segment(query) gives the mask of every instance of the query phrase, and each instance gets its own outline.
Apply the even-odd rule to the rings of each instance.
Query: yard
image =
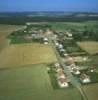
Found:
[[[21,65],[35,64],[38,63],[47,63],[54,62],[56,61],[56,57],[52,49],[49,45],[46,45],[38,43],[30,43],[28,44],[12,45],[10,45],[3,50],[0,55],[0,68],[6,68],[13,67]]]
[[[51,84],[51,82],[49,76],[47,72],[47,65],[45,64],[36,64],[38,65],[33,65],[21,66],[17,67],[19,68],[15,68],[0,70],[0,100],[82,100],[80,95],[78,91],[74,88],[60,89],[54,90]]]

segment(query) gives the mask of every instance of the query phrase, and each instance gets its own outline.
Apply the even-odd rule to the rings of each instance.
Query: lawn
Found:
[[[98,53],[98,42],[92,41],[86,41],[84,42],[77,42],[77,43],[81,48],[87,52],[92,55],[93,54],[94,54]]]
[[[80,95],[78,91],[74,88],[60,89],[54,90],[51,84],[51,82],[49,76],[47,72],[47,65],[45,64],[38,64],[40,65],[36,64],[38,65],[33,65],[21,66],[17,68],[13,68],[9,69],[0,70],[0,100],[82,100]]]
[[[38,43],[31,43],[27,44],[26,42],[26,44],[10,45],[1,52],[0,57],[0,68],[6,68],[18,66],[23,65],[33,64],[42,63],[49,63],[57,61],[56,57],[50,45],[46,45]]]

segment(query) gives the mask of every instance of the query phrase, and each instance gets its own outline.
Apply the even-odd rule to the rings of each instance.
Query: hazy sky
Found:
[[[0,12],[7,11],[82,11],[89,12],[87,11],[91,12],[89,11],[94,12],[98,12],[98,0],[0,0]]]

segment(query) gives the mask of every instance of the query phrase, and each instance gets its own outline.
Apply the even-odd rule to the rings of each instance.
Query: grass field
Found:
[[[49,45],[46,45],[38,43],[33,43],[29,44],[25,44],[15,45],[10,45],[1,52],[0,57],[0,68],[6,68],[13,67],[21,65],[35,64],[38,63],[49,63],[54,62],[56,61],[56,57],[52,49]]]
[[[8,41],[6,37],[12,32],[18,30],[22,28],[24,26],[16,25],[4,25],[0,24],[0,51],[8,45]]]
[[[94,54],[98,53],[98,42],[92,41],[88,41],[84,42],[79,42],[77,43],[82,49],[86,51],[90,54]]]
[[[54,90],[52,87],[49,76],[47,72],[47,65],[43,64],[38,64],[40,65],[36,64],[38,65],[33,65],[21,66],[17,68],[7,69],[8,70],[3,69],[5,70],[0,70],[0,100],[82,100],[80,95],[76,89],[74,88],[60,89]]]

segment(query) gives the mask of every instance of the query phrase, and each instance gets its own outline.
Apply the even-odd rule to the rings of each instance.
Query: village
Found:
[[[8,37],[11,39],[11,43],[15,43],[14,44],[18,42],[22,43],[24,42],[29,43],[33,42],[37,42],[41,43],[45,45],[51,45],[49,38],[51,39],[53,46],[60,57],[59,57],[64,63],[68,70],[71,75],[72,73],[72,77],[74,77],[78,82],[79,83],[83,85],[88,84],[94,83],[98,82],[98,79],[96,78],[98,75],[95,68],[90,66],[84,66],[78,65],[78,63],[83,62],[85,62],[89,60],[87,52],[83,50],[78,46],[76,44],[74,41],[74,38],[72,33],[68,30],[65,31],[67,32],[57,32],[54,30],[49,28],[49,25],[47,28],[47,25],[38,29],[32,29],[32,25],[34,25],[34,24],[39,27],[38,24],[34,23],[27,23],[23,30],[21,30],[18,32],[14,32]],[[71,81],[71,80],[64,70],[64,66],[63,68],[62,66],[59,59],[58,60],[58,61],[53,64],[55,70],[54,75],[56,77],[54,77],[58,84],[60,88],[63,88],[70,87]],[[51,74],[51,67],[47,68],[49,74]],[[70,45],[75,45],[75,47]],[[75,48],[75,50],[74,50],[73,48]],[[75,54],[74,52],[76,50]],[[72,49],[72,52],[71,50]],[[55,51],[54,52],[55,54]]]

